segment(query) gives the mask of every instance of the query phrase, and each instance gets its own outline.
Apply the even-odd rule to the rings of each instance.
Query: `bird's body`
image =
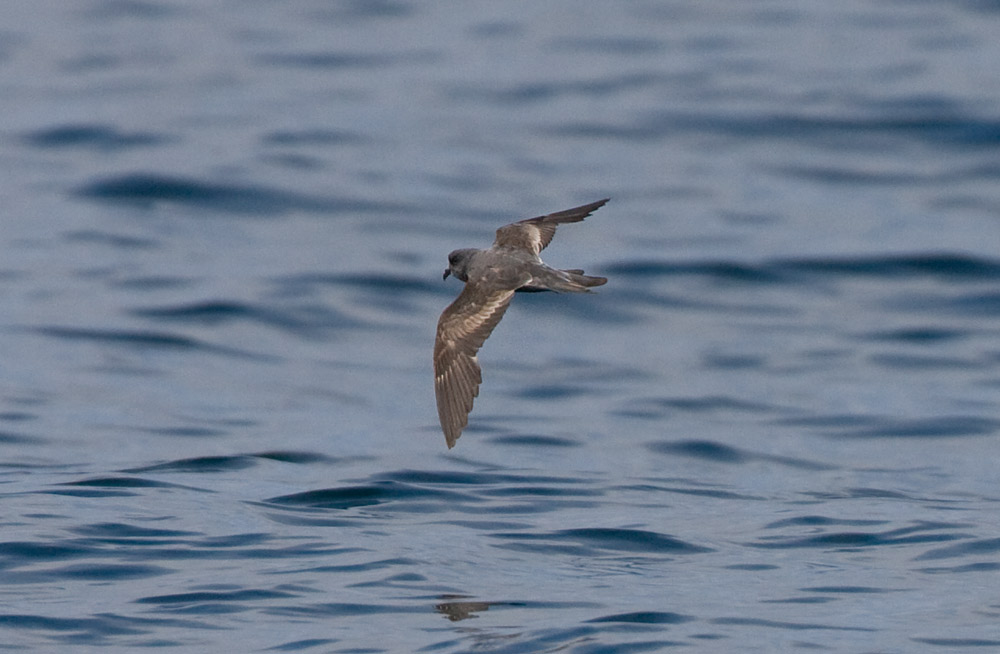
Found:
[[[606,278],[584,275],[582,270],[561,270],[550,267],[540,260],[539,254],[550,242],[558,224],[581,221],[609,200],[604,200],[556,213],[513,223],[500,228],[491,248],[483,250],[469,248],[456,250],[449,254],[449,266],[443,278],[453,275],[466,284],[456,300],[446,308],[439,319],[434,350],[435,390],[440,421],[449,448],[453,447],[465,426],[481,381],[481,374],[476,354],[505,312],[516,291],[590,292],[588,288],[606,283]]]

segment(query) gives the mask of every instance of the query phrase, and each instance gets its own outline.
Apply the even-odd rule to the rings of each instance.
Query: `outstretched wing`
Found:
[[[577,222],[581,221],[608,202],[607,198],[596,202],[555,213],[547,215],[520,221],[499,228],[496,233],[495,247],[503,247],[527,250],[536,255],[550,243],[554,235],[558,224]]]
[[[446,308],[439,319],[433,356],[435,377],[435,389],[439,418],[449,449],[453,447],[465,427],[481,382],[481,373],[476,354],[502,317],[514,294],[514,289],[486,289],[469,281],[455,301]]]

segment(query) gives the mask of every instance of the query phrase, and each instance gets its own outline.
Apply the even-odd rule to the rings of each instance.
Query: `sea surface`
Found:
[[[0,651],[35,652],[741,652],[1000,652],[1000,4],[993,1],[678,0],[454,2],[405,0],[17,0],[4,4],[0,46]],[[584,223],[564,226],[544,254],[548,263],[610,278],[597,294],[520,294],[480,354],[485,379],[467,431],[450,451],[437,424],[430,357],[436,321],[462,284],[440,278],[452,248],[489,246],[499,225],[608,197],[612,200]]]

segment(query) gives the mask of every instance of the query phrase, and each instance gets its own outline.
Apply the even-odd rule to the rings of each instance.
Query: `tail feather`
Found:
[[[590,292],[588,288],[605,284],[607,278],[583,275],[583,270],[578,269],[560,270],[545,267],[535,271],[533,282],[516,290],[523,292],[555,291],[560,292]]]
[[[586,287],[593,287],[603,285],[607,283],[607,278],[596,276],[589,276],[585,275],[583,270],[575,269],[571,270],[563,270],[562,272],[567,273],[574,282]]]

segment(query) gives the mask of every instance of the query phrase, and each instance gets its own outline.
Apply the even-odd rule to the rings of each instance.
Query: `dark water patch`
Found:
[[[174,571],[160,566],[136,564],[80,564],[56,569],[50,571],[53,580],[58,579],[83,579],[95,581],[112,581],[128,579],[148,578],[173,573]]]
[[[106,245],[117,250],[148,250],[157,248],[161,245],[155,240],[147,238],[114,234],[93,229],[68,232],[65,236],[67,241],[79,243],[90,244]]]
[[[228,435],[229,431],[211,428],[201,427],[191,427],[185,426],[180,427],[145,428],[142,430],[150,434],[174,437],[191,438],[206,438],[219,437]]]
[[[822,463],[803,459],[751,452],[712,441],[700,440],[681,440],[675,441],[649,443],[644,446],[654,453],[672,456],[682,456],[706,460],[718,463],[735,464],[744,464],[755,461],[768,462],[801,469],[814,470],[829,470],[835,467]]]
[[[818,259],[792,259],[776,262],[782,266],[794,272],[823,275],[843,275],[885,278],[926,277],[947,281],[974,280],[1000,280],[1000,260],[961,254],[929,252],[925,253]]]
[[[1000,571],[1000,563],[996,562],[980,562],[953,566],[931,567],[920,568],[919,572],[930,574],[964,574],[968,573],[977,574]]]
[[[952,541],[967,538],[967,533],[931,533],[939,530],[937,528],[918,525],[913,527],[879,532],[848,531],[814,534],[804,536],[779,536],[763,538],[747,545],[755,548],[776,549],[818,548],[848,549],[887,546],[914,545]]]
[[[83,328],[55,326],[28,327],[31,332],[45,336],[70,341],[87,341],[109,345],[147,349],[159,349],[202,352],[262,360],[268,360],[273,358],[268,356],[228,347],[209,344],[194,338],[166,332],[137,330]]]
[[[435,489],[397,482],[376,482],[369,484],[309,491],[271,498],[264,501],[270,504],[293,507],[342,510],[360,507],[368,507],[391,503],[410,503],[432,501],[436,503],[447,502],[453,506],[458,502],[476,501],[473,495]]]
[[[887,416],[865,415],[845,415],[834,414],[826,415],[777,419],[774,424],[813,428],[825,436],[855,438],[940,438],[990,435],[1000,430],[1000,421],[980,416],[939,416],[915,419],[900,419]]]
[[[4,430],[0,432],[0,444],[15,445],[21,445],[36,444],[44,442],[44,439],[18,432],[13,432]]]
[[[741,262],[712,260],[680,262],[658,261],[631,261],[612,264],[603,269],[607,274],[625,277],[661,277],[692,276],[705,277],[731,283],[754,284],[801,284],[826,278],[853,277],[865,277],[891,279],[926,277],[947,281],[981,281],[1000,280],[1000,260],[990,258],[944,252],[835,257],[771,259],[755,264]]]
[[[751,459],[746,454],[735,448],[713,442],[700,440],[686,440],[684,441],[649,443],[647,449],[661,454],[685,456],[724,463],[745,463]]]
[[[141,539],[151,541],[155,539],[162,539],[167,538],[172,539],[185,538],[197,535],[197,532],[182,530],[146,528],[122,523],[98,523],[74,528],[70,530],[74,533],[107,542],[118,542],[123,539]]]
[[[957,357],[904,354],[878,354],[869,356],[868,361],[873,365],[889,369],[903,371],[968,370],[986,367],[981,362],[962,359]]]
[[[320,638],[314,638],[312,639],[305,639],[281,644],[264,649],[264,651],[295,652],[309,650],[332,645],[338,641],[336,639]]]
[[[740,400],[729,396],[701,396],[699,397],[684,397],[650,398],[638,401],[643,405],[675,410],[680,412],[699,413],[709,413],[714,414],[722,412],[729,413],[760,413],[776,410],[774,406]]]
[[[403,470],[374,474],[371,479],[417,484],[432,484],[486,487],[509,484],[524,484],[528,483],[541,484],[586,485],[592,481],[583,477],[560,477],[549,475],[521,474],[510,472],[498,472],[482,471],[472,472],[417,470]]]
[[[268,308],[243,302],[216,300],[162,307],[130,310],[131,315],[160,322],[169,321],[210,326],[218,326],[237,321],[253,322],[306,336],[317,335],[335,329],[357,328],[360,323],[335,310],[315,305],[283,306],[279,308]]]
[[[360,213],[401,211],[406,207],[385,202],[378,202],[356,199],[312,196],[273,188],[258,184],[234,184],[205,182],[198,179],[152,173],[133,173],[94,181],[75,189],[74,194],[83,198],[107,202],[128,204],[148,209],[159,203],[165,202],[225,213],[248,215],[278,215],[294,211],[317,213]]]
[[[644,493],[669,493],[699,497],[705,497],[730,500],[759,501],[766,497],[736,493],[715,488],[705,488],[697,483],[693,483],[689,486],[670,486],[659,484],[638,484],[624,485],[617,488],[622,490],[637,491]]]
[[[129,312],[133,315],[160,320],[173,320],[213,325],[226,322],[233,318],[242,318],[255,313],[255,309],[246,303],[222,300],[199,302],[162,308],[133,309]]]
[[[485,497],[515,497],[519,498],[528,497],[591,497],[602,496],[606,493],[602,490],[595,490],[576,488],[569,491],[563,488],[552,486],[536,486],[510,485],[501,487],[481,490],[480,494]]]
[[[234,456],[209,456],[188,458],[157,464],[128,469],[122,472],[134,474],[154,472],[215,473],[219,472],[243,470],[255,466],[256,462],[252,456],[246,455],[236,455]]]
[[[872,628],[841,626],[812,623],[802,623],[738,617],[713,618],[709,622],[713,624],[726,625],[753,626],[797,631],[802,630],[823,630],[869,632],[874,632],[879,630]]]
[[[958,544],[931,550],[917,557],[916,560],[932,560],[950,558],[989,555],[996,555],[1000,550],[1000,538],[991,538],[987,539],[976,539]]]
[[[704,367],[708,369],[739,371],[737,370],[743,370],[747,371],[766,368],[768,361],[766,357],[753,355],[740,355],[717,353],[707,353],[702,358]]]
[[[497,636],[487,641],[489,651],[496,654],[522,654],[530,652],[569,652],[575,654],[633,654],[662,651],[690,644],[690,643],[661,640],[653,641],[633,641],[616,642],[609,637],[613,631],[621,631],[626,634],[638,633],[639,625],[624,625],[627,629],[619,630],[612,624],[590,624],[567,627],[554,627],[548,626],[531,630],[519,630],[513,638],[505,634]],[[454,641],[449,643],[434,645],[435,650],[445,645],[466,645],[462,642]],[[467,645],[459,651],[469,651]]]
[[[774,420],[773,424],[789,426],[828,429],[832,428],[853,429],[875,427],[883,421],[885,417],[867,415],[851,414],[828,414],[824,415],[817,415],[799,416]]]
[[[79,10],[79,14],[89,19],[101,22],[108,21],[130,20],[151,21],[172,18],[178,18],[186,14],[187,10],[167,3],[148,0],[107,0],[89,5],[84,9]]]
[[[481,486],[522,480],[521,476],[489,473],[475,473],[452,471],[411,470],[401,470],[377,474],[374,478],[386,481],[410,484],[453,485],[470,486]]]
[[[352,583],[347,585],[348,588],[372,588],[382,587],[391,588],[410,587],[416,583],[427,582],[427,576],[416,573],[399,573],[401,574],[390,575],[381,579],[370,581]]]
[[[990,291],[977,292],[953,295],[917,293],[894,297],[884,303],[885,308],[902,311],[907,311],[924,315],[929,313],[953,315],[968,318],[994,318],[1000,316],[1000,292]]]
[[[1000,647],[1000,640],[968,638],[921,638],[915,637],[911,639],[916,642],[948,648],[969,647],[986,647],[995,648]]]
[[[357,527],[357,521],[354,516],[348,514],[343,516],[331,517],[326,509],[321,508],[303,507],[292,505],[277,507],[272,503],[262,501],[258,502],[247,502],[247,504],[261,508],[268,519],[278,524],[299,527],[348,529]]]
[[[758,265],[728,261],[695,261],[679,263],[675,262],[646,260],[622,262],[605,266],[601,271],[610,276],[637,277],[663,277],[686,276],[708,277],[723,281],[760,284],[775,284],[794,283],[795,279],[786,277],[779,268],[765,264]]]
[[[525,399],[552,400],[565,399],[579,396],[589,394],[591,390],[583,387],[567,384],[540,384],[536,385],[530,385],[509,393],[511,396]]]
[[[134,477],[108,476],[102,476],[75,481],[62,483],[61,486],[80,487],[121,488],[190,488],[185,486],[147,479]]]
[[[322,9],[314,9],[310,10],[310,16],[338,26],[342,25],[344,20],[357,21],[383,20],[388,19],[396,20],[403,19],[413,16],[416,12],[416,8],[410,3],[393,0],[347,0],[329,5],[322,5]]]
[[[33,147],[44,149],[68,149],[72,148],[108,151],[139,147],[146,147],[158,145],[171,140],[165,136],[150,132],[123,132],[113,126],[98,124],[68,124],[31,131],[22,136],[23,141]]]
[[[398,495],[387,488],[375,486],[353,486],[340,488],[308,491],[270,498],[266,502],[279,505],[326,509],[347,509],[359,507],[378,505],[398,499]]]
[[[911,327],[882,331],[875,331],[862,335],[862,338],[877,341],[897,342],[931,346],[946,342],[960,340],[969,336],[971,332],[967,330],[930,327]]]
[[[250,455],[255,457],[279,462],[297,464],[330,463],[335,463],[337,459],[320,453],[300,451],[291,451],[277,450],[263,452]]]
[[[456,102],[484,103],[490,106],[505,105],[525,105],[551,101],[558,98],[569,97],[599,98],[614,95],[634,89],[648,88],[652,84],[661,84],[665,78],[659,74],[639,72],[627,74],[617,74],[600,78],[593,77],[579,80],[555,79],[538,82],[523,82],[505,86],[480,84],[468,84],[454,85],[446,90],[447,97]]]
[[[345,573],[368,572],[377,570],[397,568],[408,568],[420,564],[418,560],[403,558],[395,558],[391,559],[384,559],[355,564],[333,565],[326,565],[310,568],[308,572],[337,573]]]
[[[851,147],[869,150],[879,144],[911,141],[919,143],[960,148],[990,147],[1000,143],[1000,121],[954,112],[906,112],[894,112],[889,115],[872,115],[815,117],[786,114],[755,114],[743,115],[700,113],[652,112],[625,122],[593,121],[566,121],[544,128],[544,133],[577,138],[596,138],[647,143],[673,137],[680,134],[703,133],[744,141],[749,139],[792,140],[797,144],[810,143],[825,148],[835,145],[840,148]]]
[[[173,573],[176,571],[160,566],[141,564],[77,564],[53,568],[25,570],[12,570],[0,569],[0,584],[35,584],[64,583],[69,580],[82,580],[108,583],[127,580],[149,578]]]
[[[208,623],[186,619],[152,618],[142,618],[105,613],[98,614],[88,617],[55,617],[31,614],[8,613],[0,615],[0,628],[30,631],[42,634],[50,641],[70,645],[83,645],[90,646],[120,644],[120,637],[153,634],[161,631],[180,630],[211,630],[217,628]]]
[[[0,421],[13,422],[23,422],[37,420],[39,416],[35,413],[24,411],[0,411]]]
[[[116,288],[146,292],[167,289],[171,289],[188,288],[194,286],[199,280],[177,276],[155,275],[140,275],[126,277],[113,281],[110,285]]]
[[[0,542],[0,568],[7,569],[12,567],[89,556],[95,554],[98,550],[91,545],[83,542],[61,540],[58,545],[48,541],[44,542],[12,541]]]
[[[687,554],[706,553],[714,550],[699,546],[656,532],[634,529],[604,528],[581,528],[562,530],[545,533],[494,533],[491,537],[508,541],[502,547],[510,549],[522,548],[540,553],[582,553],[589,556],[596,556],[606,551],[652,554]]]
[[[187,605],[205,603],[229,603],[291,598],[297,595],[287,592],[274,590],[256,589],[242,589],[240,590],[210,592],[206,591],[169,594],[151,596],[139,598],[133,601],[142,604],[155,604],[163,606]]]
[[[201,539],[200,545],[207,548],[228,548],[245,547],[267,543],[271,538],[268,534],[250,532],[252,533],[241,533],[222,536],[208,537]]]
[[[569,438],[532,434],[530,435],[515,435],[497,436],[490,439],[493,443],[502,445],[513,446],[548,448],[566,448],[581,447],[583,443]]]
[[[678,613],[658,611],[643,611],[627,613],[615,614],[584,621],[590,623],[615,622],[637,624],[679,624],[691,621],[695,619],[694,617]]]
[[[147,347],[181,349],[200,349],[204,346],[195,339],[163,332],[95,329],[52,326],[35,327],[34,332],[47,336],[68,340],[88,340],[142,347]]]
[[[859,499],[885,499],[898,500],[910,502],[922,499],[914,495],[902,492],[880,488],[868,487],[852,487],[844,490],[843,492],[831,494],[819,493],[816,495],[828,497],[832,499],[836,497]]]
[[[907,420],[885,418],[880,420],[878,424],[873,426],[840,430],[833,435],[856,438],[944,438],[991,435],[1000,430],[1000,421],[994,419],[977,416],[942,416]]]
[[[309,69],[336,70],[374,70],[404,64],[411,65],[430,62],[441,56],[436,52],[429,49],[404,53],[372,53],[323,51],[307,53],[276,53],[260,54],[253,58],[259,63],[270,66]]]
[[[771,529],[800,526],[818,527],[819,526],[839,526],[843,525],[852,526],[872,526],[886,524],[885,520],[875,520],[832,518],[816,515],[811,515],[807,516],[798,516],[777,521],[765,525],[764,529]]]
[[[262,609],[263,612],[272,615],[292,617],[304,617],[328,619],[343,617],[351,617],[406,613],[416,614],[424,613],[428,610],[422,606],[417,606],[378,604],[344,603],[330,602],[296,606],[270,607]]]
[[[501,530],[525,530],[529,529],[534,525],[524,522],[517,522],[493,520],[442,520],[442,524],[452,525],[474,530],[491,532]]]
[[[442,285],[429,282],[417,277],[371,271],[362,273],[336,274],[311,273],[283,276],[275,279],[283,291],[299,293],[317,286],[325,287],[329,286],[337,288],[347,287],[361,291],[367,296],[375,294],[410,295],[417,293],[424,293],[436,295],[442,294]]]
[[[352,131],[316,128],[318,129],[288,130],[280,130],[267,133],[262,138],[263,144],[271,146],[329,146],[364,143],[370,140],[367,136]]]
[[[820,597],[813,596],[809,597],[794,597],[782,599],[761,600],[762,603],[767,604],[784,604],[807,605],[812,605],[825,604],[837,601],[837,598],[833,597]]]
[[[557,38],[552,41],[551,46],[554,50],[584,53],[603,53],[615,55],[643,55],[651,53],[661,52],[666,47],[662,39],[633,36],[601,36],[599,37],[567,38]]]
[[[121,490],[101,489],[54,489],[41,492],[51,495],[81,498],[93,498],[97,499],[112,498],[124,498],[137,496],[139,493]]]
[[[837,166],[808,166],[799,164],[792,166],[772,166],[768,169],[782,176],[796,178],[828,184],[835,184],[856,187],[867,185],[908,186],[923,184],[930,181],[926,175],[906,172],[887,172],[882,169],[872,170],[860,167],[856,168]]]
[[[317,156],[309,156],[305,154],[293,153],[283,152],[285,153],[273,153],[265,154],[260,157],[260,161],[274,166],[300,170],[322,170],[325,166],[323,160]]]
[[[892,589],[864,586],[818,586],[802,588],[800,590],[804,592],[811,592],[829,594],[875,594],[891,592],[896,592]]]

